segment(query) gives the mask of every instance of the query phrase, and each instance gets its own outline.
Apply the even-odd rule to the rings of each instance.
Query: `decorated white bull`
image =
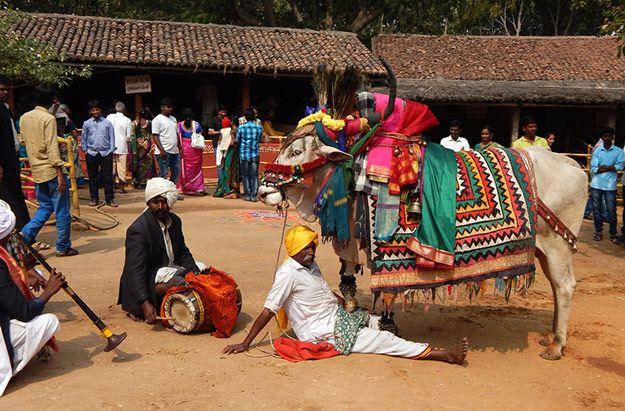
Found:
[[[391,83],[390,95],[361,95],[361,101],[372,100],[359,108],[362,117],[333,119],[321,112],[303,119],[296,130],[288,136],[274,164],[269,166],[259,190],[259,199],[268,205],[278,206],[286,196],[296,207],[302,218],[309,222],[320,220],[323,235],[333,241],[334,248],[343,263],[340,290],[352,304],[355,291],[355,273],[364,265],[372,270],[370,288],[377,297],[382,293],[387,321],[392,321],[392,308],[395,297],[409,290],[431,290],[461,283],[480,284],[484,279],[495,278],[506,294],[515,289],[526,289],[534,271],[534,255],[538,260],[553,289],[555,309],[553,327],[554,336],[543,341],[547,347],[541,355],[547,359],[559,359],[566,344],[568,320],[576,282],[573,274],[572,257],[587,195],[587,178],[578,164],[567,157],[537,147],[521,151],[494,148],[480,152],[473,151],[456,154],[436,144],[422,141],[420,133],[438,122],[425,106],[395,98],[394,76],[387,66]]]

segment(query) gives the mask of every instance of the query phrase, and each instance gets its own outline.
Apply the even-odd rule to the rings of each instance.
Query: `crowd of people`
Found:
[[[113,111],[107,114],[98,100],[89,100],[86,108],[90,116],[79,128],[71,119],[70,107],[62,102],[56,89],[39,85],[18,106],[19,115],[14,116],[7,104],[9,82],[5,79],[0,79],[1,112],[3,132],[0,177],[0,197],[9,203],[17,216],[17,227],[25,238],[38,249],[47,249],[51,245],[35,241],[39,231],[54,212],[58,236],[56,247],[57,256],[71,256],[79,253],[71,247],[70,232],[71,215],[68,170],[65,166],[68,154],[73,156],[77,183],[80,188],[89,186],[89,207],[117,207],[116,193],[124,194],[129,183],[136,189],[143,189],[150,178],[156,177],[167,178],[178,186],[178,201],[187,196],[206,196],[203,168],[204,149],[207,143],[213,146],[219,181],[213,196],[229,198],[241,198],[246,201],[257,201],[259,158],[259,145],[262,140],[284,135],[273,127],[274,110],[268,110],[261,122],[257,108],[249,107],[240,114],[230,117],[225,107],[219,106],[215,111],[215,115],[204,125],[199,122],[190,108],[181,109],[182,119],[173,116],[174,102],[168,98],[160,100],[160,111],[155,117],[148,107],[141,107],[134,120],[128,117],[125,104],[121,101],[114,102]],[[26,198],[37,199],[38,207],[31,219],[25,202]],[[22,184],[20,174],[25,172],[35,185],[33,194],[27,184]],[[57,137],[72,137],[73,146],[68,149],[57,141]],[[85,162],[88,184],[83,176],[81,161]],[[20,162],[20,157],[27,158],[28,162]],[[99,197],[103,187],[104,201]]]

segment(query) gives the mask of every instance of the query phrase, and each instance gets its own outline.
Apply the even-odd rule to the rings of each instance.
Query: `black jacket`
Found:
[[[13,121],[9,110],[2,101],[0,104],[0,166],[4,168],[19,168],[19,157],[15,148],[15,143],[12,124]]]
[[[156,295],[154,288],[156,272],[159,268],[168,266],[169,262],[161,229],[156,218],[147,210],[138,217],[127,230],[125,245],[125,261],[120,283],[118,303],[122,305],[122,309],[138,317],[143,317],[143,312],[140,306],[144,301],[150,301],[158,311],[160,302]],[[192,255],[185,244],[180,218],[171,212],[170,217],[172,221],[168,231],[172,245],[174,256],[174,263],[192,272],[199,272]]]
[[[15,319],[24,322],[28,322],[38,315],[42,313],[45,305],[44,301],[38,298],[28,300],[13,281],[10,276],[8,268],[5,262],[0,259],[0,325],[9,356],[12,363],[14,350],[11,343],[10,330],[10,320]]]

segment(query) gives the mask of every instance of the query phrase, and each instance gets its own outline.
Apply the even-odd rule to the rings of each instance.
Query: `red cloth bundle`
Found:
[[[274,341],[274,348],[276,351],[282,358],[291,362],[297,362],[311,360],[316,360],[333,357],[341,354],[341,352],[336,350],[333,345],[326,342],[316,343],[306,342],[283,337],[282,337]]]

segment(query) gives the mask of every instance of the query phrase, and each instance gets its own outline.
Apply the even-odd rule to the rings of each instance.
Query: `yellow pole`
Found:
[[[80,217],[79,199],[78,190],[76,179],[76,172],[74,160],[73,139],[70,135],[66,138],[58,138],[59,143],[65,144],[67,148],[67,163],[64,165],[69,168],[70,185],[70,189],[73,215]]]

